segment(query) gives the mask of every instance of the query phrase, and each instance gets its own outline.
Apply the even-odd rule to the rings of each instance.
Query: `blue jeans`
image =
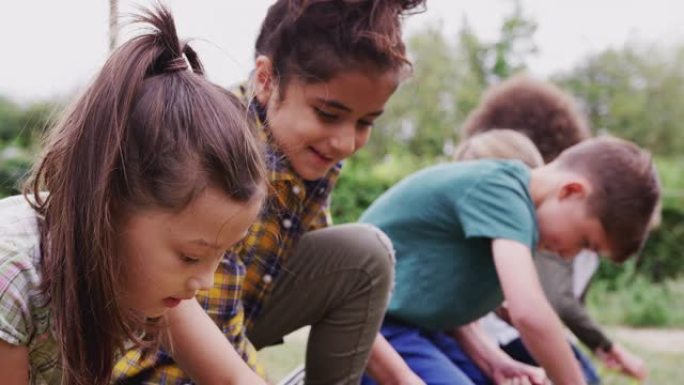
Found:
[[[380,332],[402,357],[411,369],[415,373],[429,385],[487,385],[493,384],[463,351],[454,338],[443,332],[429,332],[396,320],[385,318]],[[364,385],[376,385],[376,382],[365,375],[360,384]]]
[[[600,384],[600,379],[596,370],[591,360],[578,349],[575,345],[570,343],[572,350],[581,368],[588,385],[596,385]],[[518,361],[532,365],[539,366],[524,345],[521,339],[517,338],[506,345],[502,346],[502,349],[507,352],[510,356]]]

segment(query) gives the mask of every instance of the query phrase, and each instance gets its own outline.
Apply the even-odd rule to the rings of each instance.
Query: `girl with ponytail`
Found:
[[[306,384],[358,384],[383,317],[393,279],[393,248],[384,234],[372,226],[355,224],[331,226],[328,203],[344,159],[352,155],[368,142],[375,119],[382,114],[386,102],[411,68],[401,37],[401,21],[404,15],[422,7],[426,0],[276,0],[268,11],[255,44],[255,66],[248,83],[239,89],[246,108],[258,128],[259,136],[267,151],[266,164],[271,187],[263,211],[244,239],[226,254],[216,274],[214,288],[197,296],[200,303],[250,367],[260,372],[255,350],[282,342],[283,336],[303,326],[311,325],[306,356]],[[161,351],[147,360],[140,362],[140,352],[131,352],[115,367],[122,383],[187,384],[194,375],[180,371],[169,354]],[[214,367],[207,371],[218,372],[221,367]]]
[[[142,13],[137,19],[151,30],[126,42],[111,55],[97,76],[52,131],[23,195],[0,200],[0,371],[3,384],[109,385],[113,366],[128,346],[153,348],[163,341],[166,346],[175,340],[161,337],[173,320],[170,314],[178,309],[195,314],[198,321],[213,325],[193,298],[198,290],[211,288],[215,271],[225,251],[239,240],[259,213],[265,194],[265,170],[259,146],[238,100],[204,78],[202,66],[193,49],[177,38],[174,22],[168,10],[160,6]]]

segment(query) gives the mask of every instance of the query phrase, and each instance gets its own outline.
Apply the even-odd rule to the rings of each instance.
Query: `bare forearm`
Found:
[[[423,383],[411,370],[400,355],[396,351],[382,335],[378,334],[373,344],[367,368],[368,373],[378,384],[385,385],[412,384],[421,384]]]
[[[525,344],[537,361],[546,371],[556,385],[571,384],[581,384],[585,383],[579,367],[573,355],[569,345],[563,334],[562,326],[558,318],[548,305],[539,309],[534,313],[534,317],[524,316],[513,319],[513,323],[519,331]]]
[[[466,354],[489,378],[493,377],[493,368],[496,361],[503,359],[504,352],[490,340],[488,336],[483,331],[478,322],[475,322],[453,329],[452,334]]]
[[[170,311],[168,317],[171,339],[163,342],[181,368],[199,385],[230,385],[245,384],[266,385],[264,381],[247,366],[215,324],[194,300],[185,301],[176,309]]]
[[[19,346],[11,345],[1,340],[0,341],[0,373],[2,373],[2,384],[13,385],[29,385],[29,360],[28,349],[23,346]]]
[[[559,319],[552,309],[543,292],[528,248],[518,242],[502,239],[493,240],[493,253],[497,271],[508,307],[512,323],[518,329],[525,344],[535,358],[546,371],[548,375],[556,385],[574,384],[585,384],[584,380],[579,367],[564,336],[562,327]]]

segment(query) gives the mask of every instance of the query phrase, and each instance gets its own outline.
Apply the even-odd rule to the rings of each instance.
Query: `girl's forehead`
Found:
[[[290,94],[299,94],[309,101],[327,102],[345,107],[351,110],[381,109],[400,83],[397,74],[388,74],[377,76],[359,71],[347,71],[339,74],[329,80],[321,82],[313,82],[295,81],[288,83],[285,93],[286,100]]]

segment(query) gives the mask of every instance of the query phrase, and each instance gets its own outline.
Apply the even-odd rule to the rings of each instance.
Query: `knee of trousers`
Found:
[[[388,236],[381,230],[375,226],[367,224],[353,224],[353,232],[355,233],[353,237],[355,245],[361,249],[357,250],[356,257],[360,259],[357,262],[368,275],[373,283],[373,288],[388,294],[394,282],[395,254],[392,243]]]

